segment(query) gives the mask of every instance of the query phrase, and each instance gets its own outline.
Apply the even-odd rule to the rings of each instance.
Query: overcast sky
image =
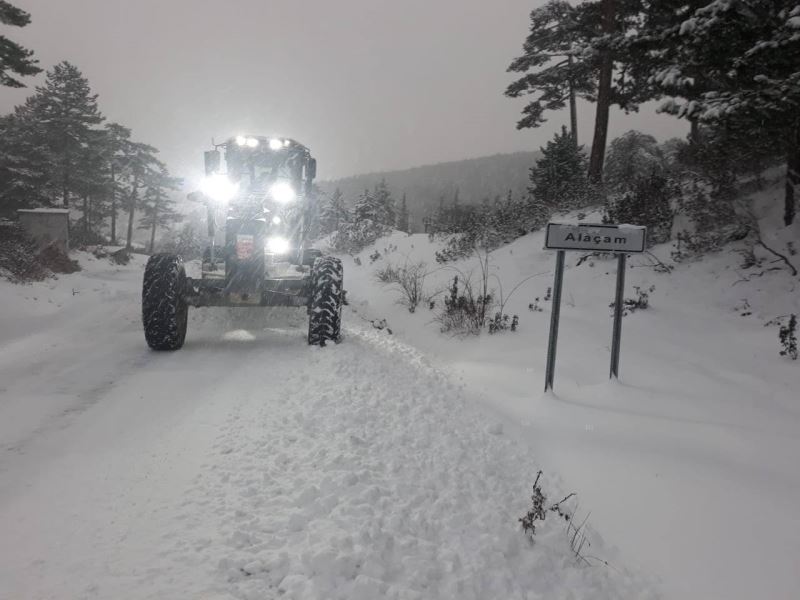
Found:
[[[63,59],[75,63],[90,81],[104,115],[133,129],[135,139],[155,145],[174,173],[192,180],[202,175],[202,154],[213,136],[219,139],[239,133],[288,135],[309,146],[319,162],[319,177],[328,178],[512,151],[538,149],[568,118],[567,114],[551,114],[546,127],[519,132],[514,127],[524,101],[507,99],[501,94],[512,78],[504,69],[519,52],[528,28],[528,12],[541,2],[537,0],[11,0],[32,15],[32,24],[23,29],[3,28],[6,35],[33,49],[45,69]],[[611,114],[611,137],[634,127],[662,138],[685,134],[685,124],[648,108],[628,118],[617,110]],[[0,89],[0,110],[5,112],[23,100],[43,76],[31,80],[28,90]],[[595,108],[584,104],[580,108],[580,142],[590,141]]]

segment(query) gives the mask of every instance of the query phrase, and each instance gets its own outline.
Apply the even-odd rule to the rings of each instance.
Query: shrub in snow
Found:
[[[411,313],[415,312],[416,308],[424,299],[424,283],[427,276],[427,264],[423,262],[407,263],[401,267],[396,267],[390,263],[385,267],[376,271],[375,276],[378,281],[384,284],[392,285],[401,295],[400,303],[406,306]]]
[[[587,557],[584,553],[584,547],[588,548],[591,545],[587,536],[587,525],[588,515],[578,525],[574,521],[574,512],[568,511],[563,508],[563,504],[576,495],[572,492],[559,501],[548,506],[548,500],[538,483],[543,471],[539,471],[533,486],[533,492],[531,498],[532,506],[528,511],[519,521],[530,542],[533,543],[536,530],[539,524],[545,521],[548,513],[552,513],[567,522],[566,532],[571,550],[577,559],[586,565],[590,564],[588,559],[592,558],[597,561],[608,566],[607,562],[596,557]]]
[[[533,492],[531,498],[532,506],[523,517],[519,519],[523,530],[527,535],[531,542],[533,542],[538,521],[544,522],[548,512],[555,513],[566,521],[570,520],[570,514],[563,510],[561,505],[575,494],[570,494],[560,501],[547,507],[547,499],[543,492],[539,483],[543,471],[539,471],[533,485]]]
[[[385,226],[369,219],[364,220],[351,223],[342,224],[337,232],[331,237],[331,248],[336,251],[352,254],[358,253],[367,246],[374,243],[378,238],[385,234],[387,230]]]
[[[437,235],[445,238],[444,248],[436,253],[437,262],[444,263],[472,255],[476,248],[492,250],[512,241],[532,231],[540,229],[549,219],[550,209],[545,208],[541,201],[531,196],[527,198],[515,198],[510,191],[505,198],[497,197],[492,201],[486,198],[480,206],[461,206],[455,197],[453,203],[450,207],[440,206],[436,216],[430,223],[429,237],[432,241]]]
[[[442,332],[478,334],[486,321],[487,313],[492,304],[491,294],[481,294],[475,292],[469,278],[464,278],[460,289],[459,286],[459,278],[456,274],[444,300],[444,309],[437,315],[436,320],[440,323]]]
[[[639,286],[634,286],[635,298],[623,298],[623,317],[638,310],[643,310],[649,308],[649,294],[655,291],[655,286],[651,285],[648,289],[643,289]],[[609,306],[613,309],[616,303],[612,302]]]
[[[679,261],[695,256],[720,250],[725,244],[746,238],[752,231],[752,220],[739,205],[727,199],[723,200],[715,195],[711,183],[699,177],[695,177],[683,183],[683,192],[678,204],[678,210],[686,223],[684,228],[676,234],[676,246],[672,253],[673,260]]]
[[[518,326],[519,320],[517,315],[510,316],[499,312],[497,312],[493,318],[489,319],[488,324],[488,332],[491,334],[506,331],[516,332]]]
[[[797,318],[795,314],[791,314],[787,324],[781,326],[779,330],[779,339],[783,349],[780,351],[780,355],[789,357],[793,360],[797,360],[798,356],[797,333]]]
[[[14,282],[37,281],[45,279],[49,274],[43,266],[37,259],[37,246],[33,239],[15,222],[0,221],[0,275]]]

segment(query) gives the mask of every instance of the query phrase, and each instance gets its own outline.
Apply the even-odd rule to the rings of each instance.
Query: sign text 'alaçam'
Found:
[[[569,224],[549,223],[546,232],[545,248],[553,250],[583,250],[605,252],[628,253],[639,253],[644,252],[646,245],[646,227],[631,225],[595,224]]]

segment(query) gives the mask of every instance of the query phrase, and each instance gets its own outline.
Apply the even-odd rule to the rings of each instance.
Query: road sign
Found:
[[[610,378],[617,379],[619,375],[619,362],[626,263],[627,253],[644,253],[646,246],[646,227],[631,225],[593,224],[569,224],[549,223],[546,230],[545,249],[558,250],[554,280],[551,319],[545,378],[545,392],[553,389],[563,275],[565,258],[565,251],[569,250],[617,253],[617,275],[612,336]]]
[[[640,253],[645,251],[646,243],[646,227],[631,225],[597,224],[570,224],[550,223],[547,227],[545,243],[545,248],[556,250],[567,250],[590,251],[620,253]]]

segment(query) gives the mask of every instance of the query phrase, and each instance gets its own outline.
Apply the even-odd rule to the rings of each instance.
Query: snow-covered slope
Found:
[[[697,262],[681,264],[670,274],[656,273],[644,257],[630,260],[625,296],[633,296],[633,287],[651,288],[650,308],[624,317],[620,382],[608,382],[611,336],[611,313],[616,263],[612,260],[592,260],[576,266],[578,254],[568,255],[554,395],[542,394],[550,307],[543,299],[552,283],[553,253],[543,251],[543,234],[536,232],[494,252],[491,257],[492,289],[508,291],[528,276],[539,274],[520,286],[508,302],[506,312],[520,316],[519,332],[461,338],[439,333],[434,312],[421,305],[414,315],[397,304],[398,293],[375,282],[374,271],[385,266],[426,261],[432,270],[425,283],[429,293],[444,289],[457,271],[479,277],[478,264],[465,261],[443,269],[433,261],[437,245],[421,235],[396,234],[365,250],[356,261],[346,259],[347,286],[353,312],[352,320],[386,319],[395,337],[419,349],[464,384],[467,396],[504,422],[506,433],[530,448],[530,455],[561,474],[568,490],[578,492],[583,513],[621,550],[621,561],[660,578],[667,599],[796,599],[800,581],[800,525],[796,508],[800,499],[800,363],[780,357],[776,326],[764,326],[776,316],[800,312],[799,280],[784,271],[769,271],[773,257],[764,251],[762,268],[741,269],[742,257],[731,248]],[[770,189],[755,198],[763,229],[772,241],[798,232],[781,230],[774,206],[779,207],[780,190]],[[669,246],[655,248],[654,254],[669,263]],[[538,296],[543,313],[527,309]],[[370,262],[376,249],[382,257]]]
[[[154,353],[146,349],[140,327],[141,257],[125,268],[80,254],[85,271],[23,287],[0,281],[0,526],[0,599],[156,598],[609,598],[650,598],[651,590],[593,533],[591,550],[613,566],[576,561],[562,521],[551,516],[540,527],[531,546],[517,521],[530,507],[530,489],[539,467],[546,470],[544,491],[553,502],[565,494],[554,471],[469,398],[471,394],[416,348],[347,314],[345,343],[323,349],[306,346],[303,311],[192,311],[186,347],[175,354]]]

